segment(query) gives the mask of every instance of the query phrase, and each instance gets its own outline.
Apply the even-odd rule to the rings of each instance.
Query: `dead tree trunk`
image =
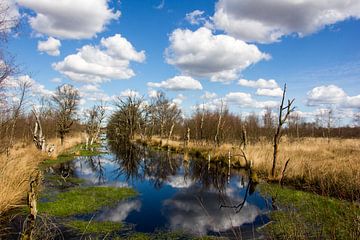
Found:
[[[37,216],[37,188],[40,183],[40,172],[36,172],[35,176],[32,176],[30,180],[30,189],[28,193],[28,199],[27,197],[28,202],[28,206],[30,210],[30,212],[28,216],[27,221],[25,225],[21,236],[21,240],[32,240],[33,238],[33,232],[35,228],[35,224]]]
[[[37,149],[42,151],[46,151],[46,142],[45,137],[43,134],[42,127],[39,116],[38,115],[34,108],[32,111],[35,117],[35,125],[33,135],[33,141]]]
[[[188,126],[187,130],[186,139],[185,146],[188,147],[190,142],[190,129]]]
[[[271,175],[274,179],[275,175],[275,171],[277,159],[278,151],[278,147],[280,142],[281,136],[281,132],[283,124],[285,123],[290,113],[294,111],[295,108],[292,105],[295,99],[289,100],[288,101],[288,105],[284,107],[284,102],[286,91],[286,85],[285,83],[284,87],[282,99],[279,109],[278,124],[276,131],[274,135],[274,145],[273,160],[271,172]],[[282,115],[285,114],[284,116]]]
[[[204,104],[203,105],[202,113],[201,117],[200,128],[200,141],[202,141],[203,137],[203,132],[204,118],[205,113]]]
[[[172,125],[173,126],[171,126],[167,141],[167,146],[169,149],[169,142],[171,139],[171,138],[175,124],[174,121]]]
[[[214,140],[215,140],[215,145],[217,146],[221,145],[220,144],[219,136],[221,123],[222,119],[223,105],[223,101],[221,101],[221,106],[219,115],[218,122],[217,126],[216,133]]]
[[[247,136],[246,127],[244,124],[242,127],[242,138],[243,148],[245,151],[247,144]]]

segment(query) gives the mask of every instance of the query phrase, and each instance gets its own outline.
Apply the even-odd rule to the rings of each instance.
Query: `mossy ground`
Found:
[[[78,214],[84,214],[93,212],[98,210],[105,206],[110,206],[119,201],[135,196],[137,193],[133,189],[129,188],[103,187],[75,187],[66,192],[62,192],[54,196],[54,201],[44,202],[40,202],[38,206],[39,213],[46,213],[53,216],[63,217]]]
[[[284,188],[278,185],[262,184],[259,190],[264,194],[272,197],[275,205],[280,209],[271,212],[270,216],[273,221],[262,229],[272,238],[277,239],[360,239],[360,210],[359,205],[352,203],[318,195],[311,193]]]
[[[107,221],[102,222],[94,221],[73,220],[68,222],[65,225],[81,233],[92,234],[101,234],[108,233],[121,230],[124,224],[115,222]]]

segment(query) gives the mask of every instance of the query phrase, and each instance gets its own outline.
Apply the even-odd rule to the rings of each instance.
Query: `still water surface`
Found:
[[[122,202],[114,207],[105,209],[95,214],[95,220],[104,221],[125,222],[132,225],[135,231],[144,232],[151,232],[165,230],[174,230],[196,235],[212,235],[241,238],[247,238],[260,237],[255,229],[269,221],[265,214],[270,210],[269,201],[261,196],[255,189],[246,172],[228,168],[225,164],[216,164],[201,160],[192,159],[182,155],[166,152],[152,151],[144,147],[124,143],[107,147],[110,153],[92,157],[78,157],[73,161],[55,168],[55,172],[69,171],[73,176],[86,180],[86,185],[123,186],[133,187],[140,193],[138,197]],[[241,208],[228,208],[244,202]],[[81,218],[88,218],[92,216],[77,216]]]

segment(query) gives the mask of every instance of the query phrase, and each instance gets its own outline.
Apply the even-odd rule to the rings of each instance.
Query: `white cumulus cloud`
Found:
[[[50,37],[45,41],[38,41],[38,45],[37,47],[38,51],[42,52],[46,52],[48,54],[52,56],[56,56],[60,55],[60,51],[59,48],[61,47],[61,43],[59,40],[52,37]]]
[[[108,23],[112,20],[118,19],[120,15],[120,12],[109,8],[108,4],[109,0],[78,0],[74,1],[68,0],[17,0],[17,3],[24,7],[28,8],[34,11],[35,15],[29,17],[29,23],[34,30],[40,33],[55,37],[67,39],[79,39],[90,38],[103,31]]]
[[[119,34],[115,35],[107,38],[102,38],[99,46],[86,45],[79,49],[77,53],[69,55],[62,61],[53,64],[53,68],[74,81],[92,83],[99,83],[114,79],[128,79],[136,75],[130,67],[130,61],[141,62],[145,60],[145,51],[137,52],[129,41],[128,41]]]
[[[314,88],[307,93],[307,104],[310,106],[331,105],[335,105],[340,107],[349,108],[360,108],[360,95],[352,96],[348,96],[348,94],[341,88],[335,85],[329,85],[327,86],[319,86]]]
[[[226,95],[224,99],[229,104],[234,104],[240,106],[238,107],[251,108],[267,108],[265,107],[273,108],[277,107],[279,103],[275,101],[258,101],[252,98],[251,94],[247,93],[239,92],[231,92],[227,94]]]
[[[311,0],[251,0],[218,0],[213,18],[216,27],[237,38],[246,41],[254,41],[262,43],[269,43],[279,41],[282,36],[289,35],[295,33],[300,36],[308,35],[318,31],[329,25],[345,20],[352,17],[358,19],[360,16],[360,1],[356,0],[321,0],[317,1]]]
[[[214,35],[208,28],[202,27],[195,31],[178,29],[174,30],[169,38],[170,42],[170,46],[166,49],[165,54],[167,63],[173,65],[182,71],[185,75],[189,75],[195,77],[208,77],[211,81],[218,82],[229,82],[237,78],[238,74],[249,66],[262,60],[269,59],[269,55],[261,52],[256,46],[226,35]]]
[[[277,97],[281,97],[283,94],[283,92],[281,88],[268,89],[262,88],[261,89],[257,89],[256,94],[257,95],[262,96]]]
[[[245,87],[258,88],[263,88],[272,89],[279,88],[279,87],[276,81],[273,79],[268,80],[264,79],[252,80],[241,79],[238,81],[238,85],[245,86]]]
[[[160,83],[150,82],[149,81],[147,85],[150,87],[156,87],[174,91],[187,90],[202,90],[202,86],[200,82],[188,76],[176,76],[174,77],[169,79],[161,82]]]

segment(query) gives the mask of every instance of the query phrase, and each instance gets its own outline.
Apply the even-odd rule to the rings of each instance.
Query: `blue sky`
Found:
[[[67,0],[5,0],[11,7],[13,16],[21,19],[21,29],[7,43],[8,51],[14,55],[22,70],[21,75],[28,75],[34,83],[34,92],[47,95],[59,84],[71,83],[83,91],[82,109],[99,100],[112,101],[114,96],[125,95],[131,90],[146,98],[155,91],[162,90],[180,106],[187,115],[191,114],[195,105],[204,103],[207,108],[215,109],[223,99],[232,111],[244,114],[263,111],[264,107],[276,107],[279,101],[283,84],[288,83],[288,97],[295,98],[298,113],[310,120],[323,109],[332,107],[346,123],[360,108],[360,47],[358,43],[360,36],[360,3],[356,0],[349,1],[335,0],[323,1],[297,0],[254,1],[248,0],[181,0],[124,0],[120,1],[86,0],[71,1]]]

